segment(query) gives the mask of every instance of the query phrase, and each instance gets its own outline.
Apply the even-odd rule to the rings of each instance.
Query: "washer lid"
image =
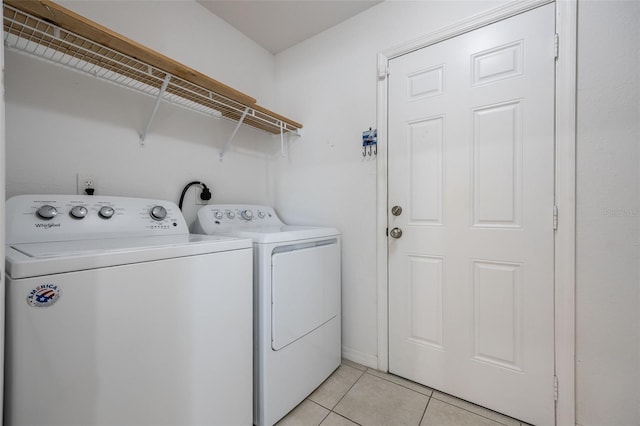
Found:
[[[340,232],[334,228],[286,225],[280,226],[263,226],[235,228],[236,227],[220,227],[213,232],[218,235],[226,235],[241,238],[250,238],[255,242],[261,244],[287,242],[310,239],[340,236]]]
[[[155,237],[106,238],[87,240],[14,244],[6,246],[6,273],[13,278],[22,278],[90,269],[196,255],[250,248],[252,243],[250,239],[242,239],[220,236],[188,235],[179,235]]]

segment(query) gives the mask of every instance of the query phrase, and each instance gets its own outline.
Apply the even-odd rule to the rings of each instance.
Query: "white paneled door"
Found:
[[[388,188],[389,210],[389,368],[390,372],[537,425],[554,425],[554,142],[555,6],[550,4],[391,60],[389,82]]]

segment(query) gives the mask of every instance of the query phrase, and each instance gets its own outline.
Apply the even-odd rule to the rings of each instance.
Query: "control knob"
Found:
[[[105,206],[101,207],[98,213],[99,216],[104,219],[109,219],[114,215],[115,211],[112,207],[108,206]]]
[[[54,218],[57,214],[58,213],[56,208],[50,205],[43,205],[36,212],[39,217],[45,220],[49,220]]]
[[[216,210],[214,213],[214,218],[218,220],[222,219],[223,217],[223,213],[220,211]]]
[[[258,211],[258,217],[261,219],[265,217],[265,213],[261,211]]]
[[[225,212],[227,213],[226,214],[229,219],[234,219],[235,217],[235,213],[229,210]]]
[[[253,219],[253,212],[250,210],[243,210],[241,213],[241,217],[245,220],[249,221]]]
[[[79,205],[73,207],[72,208],[69,213],[72,218],[77,219],[82,219],[87,216],[88,211],[86,207]]]
[[[152,207],[149,213],[152,219],[156,220],[157,221],[161,221],[165,219],[167,214],[167,213],[166,209],[162,206],[157,205],[153,207]]]

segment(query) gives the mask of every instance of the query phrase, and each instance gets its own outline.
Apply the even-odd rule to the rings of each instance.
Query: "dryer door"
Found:
[[[338,240],[332,239],[310,247],[308,245],[283,247],[276,250],[272,256],[272,349],[277,351],[314,330],[338,315],[340,310],[340,252]]]

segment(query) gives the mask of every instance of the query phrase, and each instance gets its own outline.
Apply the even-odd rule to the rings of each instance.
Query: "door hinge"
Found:
[[[557,230],[558,228],[558,207],[555,205],[554,204],[553,211],[553,230]]]
[[[554,36],[554,59],[557,60],[559,56],[559,35],[556,33]]]
[[[388,238],[389,235],[389,230],[387,226],[385,233]]]
[[[558,384],[558,380],[557,376],[554,375],[554,401],[558,401],[558,389],[559,385]]]

